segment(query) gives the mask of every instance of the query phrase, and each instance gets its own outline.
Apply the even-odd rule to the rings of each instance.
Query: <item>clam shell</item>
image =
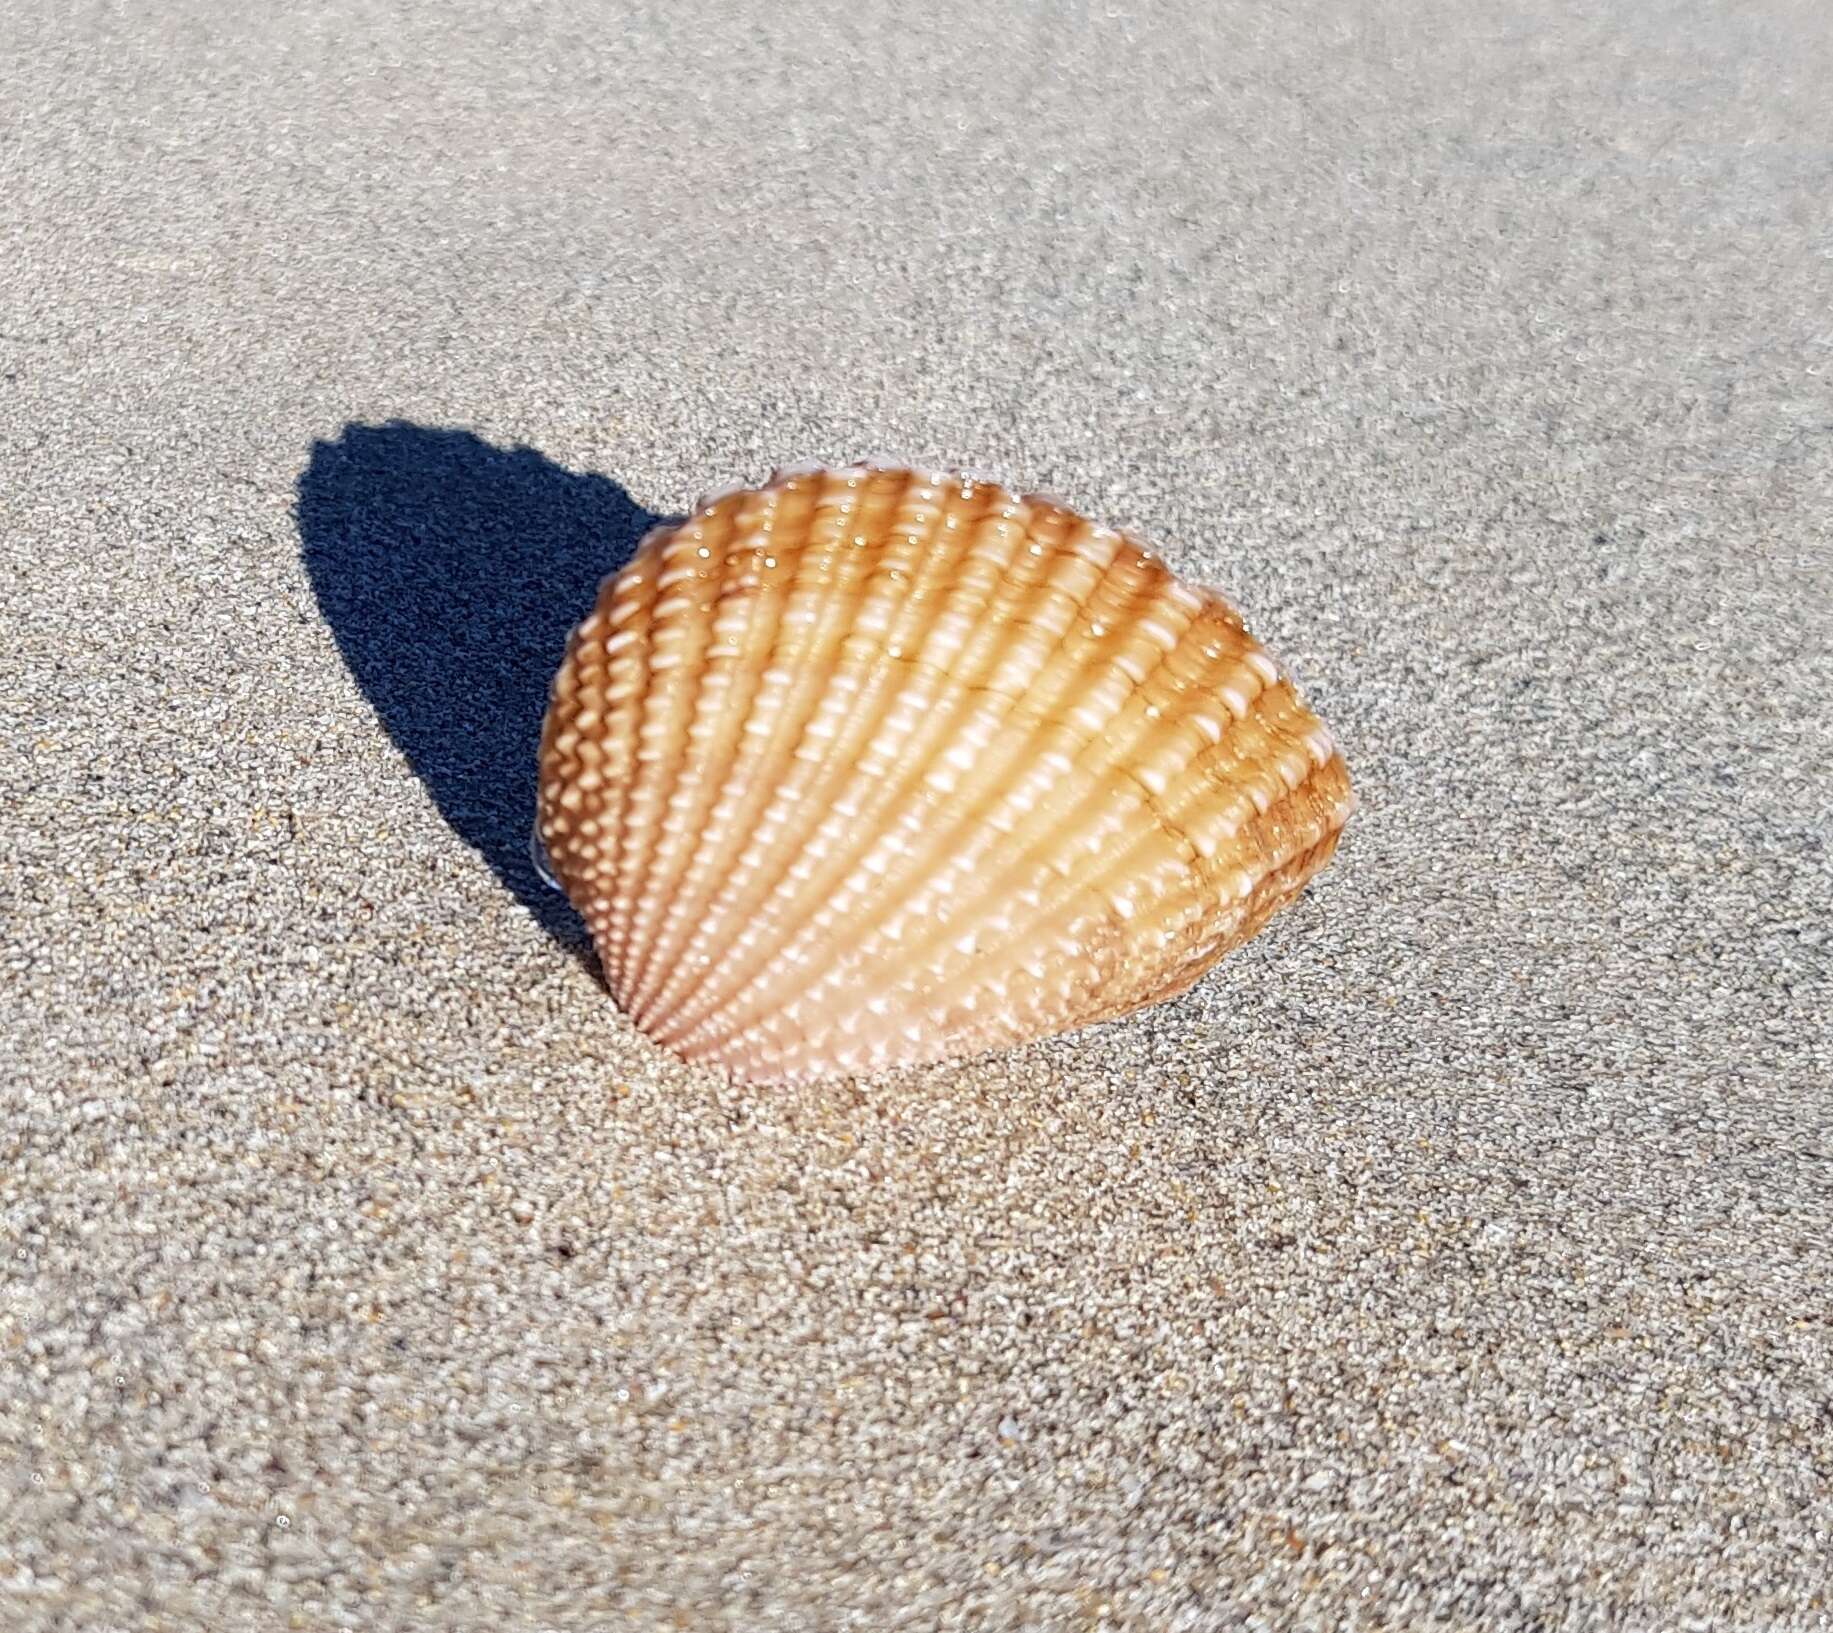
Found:
[[[1113,1018],[1180,993],[1294,896],[1330,856],[1354,802],[1346,769],[1327,732],[1218,594],[1183,584],[1138,543],[1051,500],[959,475],[865,466],[781,470],[763,487],[708,496],[683,523],[651,532],[573,634],[553,687],[540,748],[537,843],[593,937],[612,997],[661,1046],[749,1081],[781,1081],[980,1053]]]

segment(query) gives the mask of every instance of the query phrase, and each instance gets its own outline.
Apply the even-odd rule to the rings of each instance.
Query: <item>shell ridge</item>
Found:
[[[616,764],[603,794],[592,802],[591,814],[565,818],[564,848],[577,852],[589,821],[599,842],[589,876],[581,881],[575,869],[566,869],[562,855],[562,812],[549,804],[542,819],[543,840],[562,880],[575,886],[566,893],[590,928],[608,978],[608,953],[617,932],[610,906],[580,900],[577,890],[597,879],[613,879],[620,860],[623,809],[628,797],[641,707],[618,708],[614,695],[628,686],[630,697],[642,697],[648,672],[651,619],[657,596],[658,530],[650,530],[626,568],[603,581],[595,609],[574,629],[563,673],[570,671],[585,703],[569,717],[575,737],[588,711],[601,711]],[[589,675],[602,666],[604,680],[596,695],[588,689]],[[576,789],[583,786],[583,775],[561,781]],[[583,741],[568,760],[584,759]]]
[[[734,655],[734,675],[742,684],[743,726],[722,765],[712,774],[713,790],[703,822],[693,836],[686,868],[688,877],[722,873],[746,847],[746,824],[766,802],[760,774],[771,764],[786,688],[776,672],[784,618],[810,560],[801,556],[792,572],[778,573],[777,535],[786,526],[805,530],[812,522],[819,496],[804,483],[774,483],[745,495],[750,503],[735,520],[733,546],[723,563],[719,601],[740,619],[740,644]]]
[[[1089,613],[1094,592],[1107,588],[1108,600],[1094,609],[1095,628],[1104,620],[1119,621],[1150,595],[1154,580],[1150,573],[1120,586],[1096,576],[1032,674],[1027,690],[1042,700],[1028,733],[1009,734],[1004,757],[983,755],[977,772],[984,788],[996,786],[1013,765],[1038,758],[1038,738],[1056,726],[1062,698],[1089,675],[1112,667],[1106,647],[1078,637],[1072,644],[1079,617]],[[989,832],[988,816],[1000,814],[1006,802],[996,801],[990,806],[971,780],[968,787],[953,789],[961,814],[952,825],[950,845],[930,844],[874,897],[871,917],[864,902],[850,908],[843,929],[823,928],[818,943],[833,961],[819,991],[827,993],[847,968],[856,972],[858,986],[870,982],[872,960],[908,956],[908,944],[889,950],[877,932],[937,875],[933,859],[963,841],[975,846],[1005,842]],[[1043,525],[1045,568],[1038,587],[1062,586],[1055,561],[1075,557],[1083,537],[1093,531],[1071,514],[1046,514],[1028,519]],[[742,1020],[728,1013],[724,1030],[746,1030],[760,1002],[754,989],[746,991],[748,1013]],[[1055,693],[1044,691],[1043,677],[1049,676]],[[853,944],[842,950],[836,943],[845,935]],[[957,916],[951,913],[942,931],[952,928]],[[1001,622],[1012,618],[1009,601]]]
[[[731,495],[702,499],[694,514],[675,531],[678,541],[692,541],[693,557],[682,562],[694,595],[685,626],[684,651],[673,692],[685,701],[685,713],[678,713],[670,735],[670,751],[662,756],[650,788],[655,818],[655,841],[643,866],[643,891],[631,908],[626,960],[619,977],[626,998],[653,948],[667,882],[688,859],[682,853],[691,846],[691,830],[675,813],[676,795],[710,781],[722,747],[695,731],[724,700],[709,683],[719,657],[714,635],[720,613],[735,507],[720,502]],[[706,564],[705,570],[693,566],[696,559]]]
[[[638,557],[619,578],[629,575],[641,564],[639,609],[617,629],[637,637],[636,651],[640,659],[640,676],[628,715],[629,763],[615,802],[615,816],[601,817],[601,826],[614,834],[607,862],[610,868],[607,936],[599,958],[614,996],[619,990],[630,927],[629,903],[635,878],[634,839],[631,820],[641,786],[640,747],[653,710],[660,704],[655,667],[658,610],[663,599],[662,579],[667,569],[667,548],[673,529],[658,529],[646,538]]]
[[[891,957],[911,972],[891,990],[901,994],[938,981],[955,991],[979,978],[993,979],[1006,972],[1005,951],[1074,916],[1108,881],[1124,876],[1155,837],[1168,839],[1182,860],[1189,904],[1181,913],[1186,923],[1199,914],[1203,900],[1227,865],[1207,866],[1186,832],[1127,764],[1127,758],[1158,734],[1147,715],[1135,721],[1133,735],[1120,744],[1096,730],[1084,744],[1077,761],[1098,744],[1111,751],[1083,768],[1091,781],[1074,806],[1058,813],[1050,832],[1086,824],[1100,806],[1111,803],[1111,784],[1102,781],[1119,772],[1138,790],[1148,825],[1135,829],[1131,841],[1120,851],[1103,848],[1090,852],[1083,865],[1059,878],[1025,918],[1011,917],[997,940],[974,949],[975,958],[949,973],[924,957],[965,926],[959,915],[894,948],[859,949],[850,984],[822,993],[840,1013],[877,979],[882,965]],[[1019,886],[1046,864],[1043,851],[1031,846],[1022,855],[1014,853],[997,873],[984,879],[975,904],[977,916],[965,922],[976,933],[1002,901],[1020,898]],[[1301,715],[1307,712],[1288,688],[1262,687],[1249,704],[1252,711],[1272,710],[1283,691]],[[1244,652],[1221,647],[1214,675],[1244,663]],[[1155,891],[1148,906],[1157,910],[1179,893],[1175,879]],[[1197,775],[1203,749],[1189,755],[1180,771],[1180,782]],[[1186,625],[1185,638],[1202,650],[1204,638],[1197,619]],[[1293,787],[1275,805],[1279,815],[1299,790]],[[1162,669],[1177,647],[1163,651],[1154,669]],[[1234,722],[1237,736],[1248,721]],[[766,1022],[753,1021],[741,1035]],[[1108,910],[1104,901],[1098,909],[1104,918]]]
[[[1181,848],[1183,867],[1178,878],[1166,880],[1160,889],[1136,907],[1141,920],[1158,923],[1166,938],[1158,952],[1178,972],[1183,959],[1205,936],[1204,908],[1218,906],[1214,893],[1217,880],[1203,865],[1187,838],[1167,823],[1165,830]],[[1301,804],[1301,790],[1293,790],[1285,801],[1257,819],[1256,831],[1249,836],[1259,868],[1247,894],[1221,917],[1207,921],[1216,949],[1191,970],[1184,986],[1192,984],[1240,939],[1243,926],[1252,918],[1261,894],[1295,855],[1310,851],[1310,843],[1295,829],[1290,845],[1276,843],[1277,832],[1289,822],[1290,808]],[[1145,1002],[1157,1002],[1154,965],[1140,968],[1126,983],[1110,981],[1099,984],[1104,1000],[1088,1011],[1092,1020],[1113,1018]],[[1058,914],[1073,914],[1080,899],[1092,894],[1098,897],[1107,882],[1125,875],[1139,850],[1151,842],[1152,834],[1141,831],[1127,854],[1085,881],[1082,891],[1061,901]],[[999,961],[1006,964],[1027,933],[1035,934],[1056,916],[1009,935],[997,953]],[[1134,996],[1142,984],[1147,996]]]
[[[923,730],[914,733],[905,745],[905,770],[900,777],[876,785],[878,804],[869,815],[880,831],[906,820],[922,801],[925,773],[948,748],[952,736],[972,713],[970,692],[998,699],[1008,705],[993,730],[1016,708],[1030,701],[1027,694],[986,685],[972,685],[944,667],[913,662],[907,655],[901,661],[945,681],[955,694],[946,707],[932,711]],[[847,933],[859,934],[867,927],[866,918],[893,885],[914,875],[910,888],[921,889],[922,872],[904,867],[895,878],[887,877],[870,895],[847,907]],[[1005,624],[1015,603],[1009,575],[1001,574],[994,582],[974,624],[976,634],[990,616]],[[835,878],[835,885],[856,881],[870,849],[870,830],[863,822],[842,857],[844,865]],[[788,957],[831,952],[832,932],[807,922],[784,950]],[[746,978],[732,985],[718,1001],[717,1010],[727,1010],[742,999],[768,1000],[769,994],[757,994],[758,981]],[[1011,520],[983,510],[972,519],[960,549],[970,554],[981,531],[990,523]],[[681,1030],[708,1025],[712,1015],[703,1013],[684,1017]],[[1016,529],[1005,560],[1008,565],[1029,533]],[[1047,582],[1042,574],[1035,580],[1020,581],[1027,594]],[[991,663],[997,655],[990,645],[982,660]],[[945,615],[955,603],[946,599],[938,617]],[[921,746],[921,758],[910,751]]]
[[[741,530],[735,517],[727,548],[720,554],[708,622],[708,673],[717,675],[717,687],[700,695],[694,724],[704,727],[702,754],[681,766],[676,782],[688,808],[672,810],[644,890],[653,905],[652,934],[626,972],[621,1002],[639,1025],[643,1023],[645,978],[661,956],[660,947],[680,909],[674,892],[730,840],[742,848],[744,831],[725,799],[732,785],[752,783],[759,760],[768,761],[773,733],[718,732],[717,722],[765,720],[764,708],[780,712],[784,695],[771,689],[784,622],[804,581],[815,569],[811,554],[798,554],[793,569],[780,579],[760,575],[775,572],[776,540],[787,519],[803,522],[806,491],[773,481],[757,492],[740,489],[740,512],[752,525]],[[735,623],[730,653],[716,650],[714,632]],[[710,501],[717,504],[735,495],[721,492]]]
[[[996,826],[1016,792],[1008,785],[1005,797],[988,800],[986,792],[1010,782],[1010,768],[1039,759],[1040,741],[1062,722],[1048,707],[1022,732],[1010,734],[1003,756],[985,755],[967,787],[956,789],[960,812],[924,849],[874,903],[869,919],[863,910],[848,915],[844,932],[853,945],[838,950],[818,993],[853,999],[878,980],[878,969],[887,959],[903,963],[968,927],[977,928],[1001,898],[999,886],[1031,865],[1031,851],[1057,829],[1046,824],[1037,840],[1020,838],[1024,823],[1005,833]],[[1006,861],[971,895],[947,893],[947,905],[912,942],[888,942],[882,933],[899,911],[942,875],[987,851],[1006,854]],[[1134,738],[1118,744],[1103,737],[1132,691],[1123,691],[1114,711],[1091,728],[1074,757],[1078,764],[1090,750],[1098,750],[1097,764],[1080,767],[1090,784],[1064,820],[1071,821],[1108,797],[1101,778],[1131,749]],[[1120,671],[1111,644],[1098,637],[1069,643],[1078,626],[1072,619],[1045,660],[1068,655],[1058,672],[1061,693],[1096,675],[1109,677]],[[1166,573],[1144,572],[1108,604],[1096,608],[1096,627],[1111,620],[1117,633],[1146,606],[1156,605]],[[753,992],[743,1015],[728,1015],[733,1034],[741,1034],[754,1024],[758,1001]],[[1161,647],[1148,674],[1162,667],[1170,653]],[[1135,739],[1152,730],[1142,716]],[[1078,617],[1090,610],[1086,600],[1077,609]],[[843,1014],[848,1005],[838,1001],[833,1007]]]
[[[670,908],[678,917],[691,911],[697,881],[715,875],[742,844],[742,835],[735,833],[736,813],[726,795],[735,783],[741,784],[749,752],[757,746],[747,743],[744,724],[756,709],[774,635],[770,619],[775,602],[741,574],[734,554],[721,563],[720,585],[715,598],[714,628],[725,625],[733,648],[720,656],[724,661],[724,684],[718,705],[725,726],[709,749],[702,771],[697,811],[689,832],[679,896]]]
[[[1148,830],[1137,833],[1125,856],[1111,856],[1058,898],[1053,909],[1014,925],[976,961],[939,980],[933,963],[917,966],[886,996],[920,993],[948,1029],[949,1018],[981,985],[1005,990],[1024,969],[1024,948],[1035,940],[1060,949],[1065,940],[1047,941],[1046,932],[1067,930],[1081,917],[1094,913],[1097,921],[1078,944],[1070,984],[1061,992],[1028,988],[1023,998],[1006,998],[986,1047],[999,1047],[1005,1036],[1036,1038],[1115,1018],[1188,989],[1306,884],[1316,869],[1312,859],[1321,845],[1334,845],[1336,830],[1314,843],[1301,836],[1282,848],[1260,833],[1255,835],[1267,866],[1246,896],[1205,924],[1200,915],[1206,893],[1192,851],[1180,876],[1137,910],[1142,920],[1184,895],[1186,905],[1161,919],[1171,931],[1160,953],[1169,963],[1129,969],[1113,950],[1127,946],[1132,927],[1099,897],[1102,884],[1125,872],[1134,854],[1153,837]],[[1256,821],[1275,835],[1288,813],[1277,805]],[[967,1036],[975,1030],[964,1022],[948,1030],[951,1037]],[[783,1044],[785,1060],[795,1061],[794,1046]],[[1285,803],[1297,803],[1298,790]]]
[[[703,936],[717,935],[716,927],[741,919],[751,924],[777,901],[798,864],[808,858],[826,823],[825,813],[812,802],[813,790],[832,788],[850,772],[853,760],[898,698],[898,689],[884,667],[892,662],[882,644],[874,643],[869,658],[847,650],[848,639],[840,638],[821,696],[794,751],[796,762],[776,797],[796,796],[803,821],[778,833],[766,850],[723,880]],[[895,549],[916,560],[933,554],[944,514],[940,506],[923,506],[930,514],[911,518],[911,494],[936,485],[899,466],[868,468],[896,480],[895,490],[887,490],[883,526],[854,535],[865,563],[855,593],[855,611],[868,605],[886,557]],[[807,755],[810,733],[825,710],[829,746],[825,752]],[[698,987],[682,992],[683,981],[663,988],[667,1004],[691,1002]],[[768,952],[762,947],[749,962],[755,963]],[[835,709],[828,706],[838,697],[845,698]]]
[[[825,552],[809,549],[802,558],[808,572],[799,571],[783,603],[786,614],[800,597],[807,597],[813,606],[805,628],[792,638],[804,642],[795,652],[785,653],[785,625],[780,619],[773,644],[765,659],[767,667],[788,663],[799,673],[783,697],[783,710],[762,754],[779,769],[767,788],[760,782],[753,818],[777,808],[794,788],[810,732],[834,683],[837,657],[846,639],[845,613],[857,600],[863,566],[854,552],[840,547],[839,541],[859,526],[866,495],[861,491],[859,501],[831,520],[837,529],[834,542]],[[676,931],[666,950],[659,943],[635,979],[632,1013],[639,1019],[647,1018],[680,937],[680,926],[692,926],[691,908],[682,903],[672,915]],[[734,856],[727,878],[741,871],[752,852],[748,847]],[[696,845],[676,882],[698,861]],[[807,520],[812,545],[819,507]]]
[[[859,752],[922,741],[925,730],[937,730],[940,717],[933,708],[914,715],[897,731],[891,730],[900,705],[910,699],[913,670],[904,657],[890,658],[891,649],[926,633],[948,608],[948,595],[920,593],[928,583],[945,581],[969,542],[965,538],[945,556],[934,549],[934,538],[947,534],[944,511],[919,542],[904,535],[881,537],[876,544],[867,595],[882,576],[906,571],[902,566],[886,564],[893,559],[890,545],[898,540],[917,545],[916,563],[927,571],[904,596],[885,596],[886,614],[898,640],[876,646],[876,668],[886,679],[877,694],[862,686],[862,698],[872,712],[863,732],[856,730],[849,737],[856,758]],[[735,919],[760,911],[769,903],[753,901],[734,881],[724,887],[702,933],[704,939],[718,938]],[[675,1036],[696,1024],[706,1010],[726,1001],[719,991],[708,993],[701,979],[675,1003],[664,1035]],[[877,781],[855,763],[845,777],[841,799],[871,796],[899,783]],[[858,855],[871,843],[871,823],[861,820],[851,824],[841,855]],[[757,972],[769,954],[769,948],[754,948],[741,964],[724,971],[729,982]],[[798,859],[790,858],[784,876]]]
[[[667,531],[657,541],[653,619],[661,626],[648,641],[648,669],[635,737],[636,753],[621,817],[621,840],[617,872],[617,935],[613,957],[606,973],[620,1002],[627,992],[630,968],[639,951],[642,901],[652,857],[663,832],[666,792],[678,769],[678,756],[668,748],[682,735],[681,703],[692,696],[704,642],[696,647],[695,636],[704,631],[705,611],[675,588],[690,566],[702,535],[703,513],[699,512]],[[671,603],[686,601],[688,617],[663,617]]]
[[[672,967],[656,969],[657,989],[648,996],[647,1012],[666,1027],[686,997],[698,988],[701,976],[716,973],[714,964],[701,958],[708,947],[732,948],[743,927],[735,921],[734,903],[740,899],[751,851],[736,823],[744,804],[727,801],[720,806],[718,843],[703,843],[689,875],[696,881],[683,900],[678,919],[683,928],[675,944]],[[796,738],[783,753],[784,774],[775,779],[763,803],[751,802],[756,811],[764,811],[794,771],[796,749],[806,740],[807,733],[844,662],[844,658],[820,678]],[[854,579],[853,611],[868,592],[877,552],[869,551]],[[829,491],[834,473],[818,470],[778,474],[805,483],[811,476],[823,485],[811,498],[810,524],[821,495]],[[781,657],[780,625],[769,649],[755,655],[756,666],[769,667]],[[741,793],[747,765],[735,764],[722,793]],[[856,493],[844,514],[854,526],[858,511]],[[844,655],[845,635],[835,641],[834,655]],[[730,844],[724,843],[728,830],[735,836]]]

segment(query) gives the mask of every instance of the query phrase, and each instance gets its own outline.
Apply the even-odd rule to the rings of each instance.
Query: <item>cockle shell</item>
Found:
[[[684,522],[652,531],[574,632],[554,684],[540,747],[537,844],[592,935],[612,997],[660,1045],[749,1081],[782,1081],[981,1053],[1121,1015],[1180,993],[1296,895],[1332,853],[1353,803],[1347,771],[1328,734],[1219,595],[1185,585],[1129,537],[1088,522],[1060,502],[960,476],[876,467],[783,469],[761,488],[709,495]]]

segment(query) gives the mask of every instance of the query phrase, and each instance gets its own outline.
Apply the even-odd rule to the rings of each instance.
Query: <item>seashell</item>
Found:
[[[611,995],[649,1037],[682,1057],[751,1081],[784,1081],[976,1054],[1116,1017],[1179,994],[1298,893],[1331,855],[1354,803],[1346,768],[1325,729],[1219,595],[1185,585],[1136,542],[1054,501],[967,477],[878,466],[782,469],[760,488],[709,495],[684,522],[652,531],[574,632],[552,690],[540,747],[536,848],[590,929]]]

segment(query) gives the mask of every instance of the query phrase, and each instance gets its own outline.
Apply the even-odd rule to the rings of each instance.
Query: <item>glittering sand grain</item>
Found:
[[[49,1629],[1806,1629],[1826,1627],[1833,1532],[1833,1055],[1829,933],[1833,661],[1829,37],[1818,5],[927,8],[486,6],[82,11],[26,3],[0,97],[0,961],[0,1628]],[[1339,857],[1305,902],[1185,999],[1137,1020],[966,1068],[755,1094],[671,1066],[620,1023],[524,851],[541,690],[594,583],[656,516],[786,459],[885,453],[988,470],[1145,531],[1179,572],[1224,585],[1338,734],[1364,800]]]

